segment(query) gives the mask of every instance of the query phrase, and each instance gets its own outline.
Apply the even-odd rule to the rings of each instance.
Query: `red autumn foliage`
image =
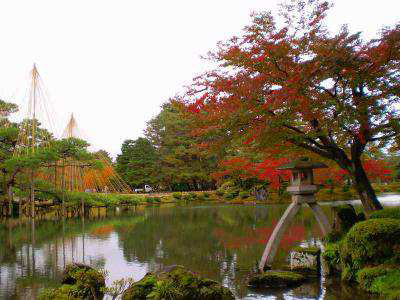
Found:
[[[220,44],[216,52],[210,54],[210,58],[220,64],[218,68],[196,78],[186,97],[186,105],[196,124],[197,133],[207,137],[208,142],[221,147],[243,145],[263,153],[278,149],[288,152],[296,148],[311,152],[335,163],[351,176],[366,210],[382,209],[362,165],[362,156],[367,146],[373,145],[381,148],[393,142],[400,133],[399,111],[396,107],[400,102],[400,24],[381,31],[379,38],[366,41],[361,39],[360,33],[351,34],[345,25],[339,32],[331,34],[323,24],[330,6],[326,1],[310,0],[283,5],[280,12],[287,22],[279,22],[270,12],[254,14],[252,23],[245,28],[242,35]]]
[[[381,181],[386,181],[391,180],[392,169],[391,171],[390,168],[390,164],[384,160],[368,159],[363,162],[364,168],[369,178],[374,181],[380,180]]]
[[[234,157],[227,160],[222,161],[219,166],[223,168],[223,171],[215,172],[214,171],[213,176],[216,180],[226,175],[238,175],[242,179],[252,178],[256,178],[267,181],[269,183],[270,187],[274,189],[279,188],[282,181],[288,181],[290,177],[290,172],[286,170],[277,170],[278,167],[290,161],[286,158],[272,159],[267,159],[263,161],[258,163],[252,162],[248,159],[241,157]]]

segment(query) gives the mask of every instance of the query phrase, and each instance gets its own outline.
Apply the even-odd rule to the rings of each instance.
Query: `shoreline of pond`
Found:
[[[67,262],[75,257],[75,261],[80,261],[82,253],[75,251],[83,246],[86,252],[86,262],[92,261],[87,255],[96,253],[96,257],[105,255],[105,269],[110,269],[111,281],[134,274],[138,281],[146,272],[159,269],[162,265],[181,264],[207,277],[224,282],[223,278],[229,278],[229,272],[235,272],[235,281],[245,279],[253,263],[243,265],[242,261],[246,256],[259,258],[261,250],[253,251],[245,250],[260,243],[259,238],[268,234],[275,224],[274,218],[279,218],[286,206],[265,204],[253,206],[239,206],[222,203],[207,205],[197,202],[201,205],[178,206],[169,204],[138,207],[134,210],[123,212],[119,215],[107,214],[105,208],[100,216],[92,219],[67,219],[63,222],[52,220],[34,223],[36,229],[33,234],[31,224],[17,224],[11,228],[4,228],[6,235],[14,241],[4,240],[3,246],[11,244],[14,253],[22,251],[18,257],[28,248],[30,254],[26,258],[40,257],[51,249],[58,248],[58,263],[62,265],[63,245],[65,240],[65,251],[76,253],[67,255]],[[315,243],[319,239],[312,238],[305,232],[310,232],[315,238],[315,231],[311,229],[317,225],[304,211],[294,223],[294,227],[289,231],[287,239],[283,241],[282,250],[286,253],[289,245],[295,246],[293,238],[306,245]],[[238,255],[238,265],[221,278],[219,267],[210,273],[213,264],[220,264],[218,259],[208,267],[201,263],[205,250],[212,257],[217,258],[224,253],[219,250],[213,254],[217,245],[223,245],[222,250],[232,252],[225,259],[230,260],[231,255]],[[329,293],[336,293],[336,289],[344,290],[349,289],[358,293],[362,292],[345,286],[338,288],[338,284],[333,277],[323,284],[319,281],[307,283],[288,292],[300,295],[301,291],[309,290],[314,296],[325,292],[317,286],[328,284]],[[148,252],[149,246],[141,246],[141,240],[148,239],[153,240],[154,235],[162,239],[166,258],[158,257],[156,265],[149,264],[152,259]],[[133,261],[123,262],[107,261],[115,256],[114,252],[116,248],[124,251],[124,261],[134,253],[147,249],[145,253],[139,256],[138,264],[130,265]],[[250,295],[263,295],[261,291],[249,291],[245,293],[230,281],[229,285],[240,299],[260,299],[260,296]],[[400,195],[387,195],[380,200],[386,204],[396,201],[399,205]],[[164,260],[168,257],[167,253],[174,253],[178,251],[185,255]],[[169,232],[176,232],[172,224],[178,225],[180,234],[171,236]],[[158,238],[150,243],[157,253]],[[198,245],[201,254],[195,254],[192,245]],[[31,263],[29,268],[40,266],[39,262],[44,259],[40,259],[35,263]],[[210,238],[219,240],[217,244],[204,241]],[[127,238],[131,236],[136,237],[133,245]],[[135,250],[122,246],[127,242]],[[199,223],[199,216],[209,221]],[[172,244],[179,245],[179,249],[171,248]],[[111,238],[112,244],[103,244]],[[261,248],[265,247],[265,241],[261,241]],[[208,227],[209,222],[215,225]],[[288,293],[281,290],[279,293]],[[59,226],[53,230],[53,226]],[[117,269],[112,265],[118,265]],[[196,258],[193,262],[191,257]],[[363,299],[374,299],[370,297]]]

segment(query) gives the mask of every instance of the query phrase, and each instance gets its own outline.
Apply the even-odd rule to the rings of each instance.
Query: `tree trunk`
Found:
[[[3,176],[3,187],[4,199],[2,203],[1,204],[1,215],[6,215],[7,217],[7,211],[6,207],[7,203],[7,185],[6,174],[4,171]],[[6,210],[6,212],[3,211]]]
[[[65,196],[65,159],[63,159],[62,170],[62,181],[61,186],[62,184],[62,216],[65,217],[65,202],[64,204]]]
[[[353,160],[353,170],[352,174],[354,186],[358,193],[362,202],[364,208],[367,215],[374,210],[378,210],[383,208],[381,204],[378,200],[375,193],[365,172],[360,159],[355,159],[357,160]]]
[[[13,196],[12,185],[10,184],[7,185],[8,202],[8,216],[11,217],[12,215],[13,200]]]
[[[34,189],[34,171],[32,168],[30,178],[30,216],[33,218],[35,218],[35,210]]]

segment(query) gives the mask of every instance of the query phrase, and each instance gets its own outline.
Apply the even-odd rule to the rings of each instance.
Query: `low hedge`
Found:
[[[108,194],[98,193],[76,192],[65,192],[65,202],[66,206],[73,206],[81,204],[82,200],[86,206],[98,206],[113,207],[121,205],[138,205],[140,202],[140,197],[136,195],[124,194]],[[60,197],[62,197],[62,193]]]
[[[400,221],[400,207],[394,207],[392,208],[387,208],[373,212],[372,214],[371,212],[370,219],[386,218],[397,219],[399,219]]]
[[[148,203],[161,203],[161,198],[159,197],[146,197],[145,201]]]

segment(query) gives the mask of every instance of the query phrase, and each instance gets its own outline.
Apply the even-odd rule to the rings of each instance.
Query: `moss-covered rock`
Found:
[[[103,295],[102,288],[105,288],[105,274],[86,265],[74,263],[76,264],[68,265],[64,271],[61,281],[61,286],[57,288],[52,288],[43,290],[39,298],[48,300],[55,299],[102,299]]]
[[[305,281],[306,279],[304,276],[295,272],[287,271],[279,271],[271,270],[258,274],[254,276],[249,280],[249,284],[251,287],[260,288],[270,287],[271,288],[282,287],[286,287],[296,285],[301,283]]]
[[[341,262],[343,267],[342,278],[346,280],[353,280],[357,271],[367,266],[374,266],[385,263],[392,264],[400,263],[400,220],[388,219],[369,219],[369,220],[358,223],[352,227],[344,239],[340,249]]]
[[[397,219],[399,219],[400,221],[400,207],[394,207],[392,208],[387,208],[373,212],[372,214],[371,212],[370,219],[386,218]]]
[[[357,280],[362,288],[370,292],[382,294],[386,296],[390,299],[399,299],[400,293],[400,269],[398,269],[398,266],[386,266],[383,265],[374,267],[366,268],[360,270],[357,274]]]
[[[128,290],[124,292],[122,299],[124,300],[143,299],[168,299],[187,300],[191,299],[218,300],[229,300],[234,299],[232,292],[214,280],[203,278],[187,270],[181,266],[175,266],[169,270],[155,274],[151,273],[146,274],[144,278],[132,285]]]

